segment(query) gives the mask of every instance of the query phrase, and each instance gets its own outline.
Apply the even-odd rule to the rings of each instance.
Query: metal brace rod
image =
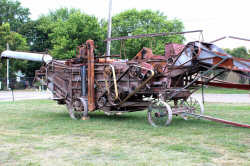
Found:
[[[115,81],[118,82],[126,75],[129,70],[129,68]],[[103,96],[107,91],[108,93],[109,94],[108,90],[105,90],[102,94],[101,96]],[[112,88],[114,86],[114,82],[113,84],[108,88]]]
[[[205,75],[212,70],[227,60],[228,60],[228,57],[227,57],[223,59],[218,63],[210,68],[210,69],[203,73],[199,76],[197,77],[192,81],[188,84],[182,88],[178,90],[175,91],[177,92],[185,89],[191,85],[200,78]],[[177,95],[179,93],[172,93],[174,94],[170,96],[170,99]]]
[[[206,85],[212,80],[225,72],[226,71],[221,71],[221,72],[217,74],[211,78],[210,78],[203,83],[202,86],[205,85]],[[192,90],[191,94],[192,93],[193,93],[199,89],[199,88]],[[203,75],[202,78],[204,78]]]
[[[118,104],[119,106],[123,104],[125,102],[132,96],[137,92],[144,86],[147,84],[145,83],[147,83],[153,78],[154,74],[155,74],[153,70],[149,70],[146,68],[139,66],[134,65],[134,66],[142,68],[147,70],[151,72],[151,76],[140,85],[132,92],[129,94],[128,94],[126,98]]]
[[[214,43],[218,41],[223,40],[227,38],[235,39],[245,41],[250,41],[250,39],[243,38],[232,36],[225,36],[220,38],[219,38],[215,40],[208,42],[210,43]]]
[[[201,33],[204,31],[202,30],[194,30],[196,31],[191,31],[177,32],[161,33],[144,34],[143,34],[131,36],[125,36],[114,38],[108,38],[105,40],[104,40],[105,42],[110,41],[120,40],[133,39],[139,38],[150,37],[166,36],[171,35],[176,35],[180,34],[193,33],[199,32]]]
[[[114,66],[110,64],[110,66],[112,70],[113,77],[115,92],[115,99],[118,99],[118,91],[117,84],[115,71]]]
[[[183,114],[199,118],[202,118],[208,120],[217,122],[226,124],[238,127],[250,128],[250,125],[246,124],[243,124],[230,121],[222,119],[216,118],[209,116],[195,114],[186,112],[184,113]]]

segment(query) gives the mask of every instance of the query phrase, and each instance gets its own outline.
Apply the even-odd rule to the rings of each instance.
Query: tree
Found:
[[[50,11],[49,14],[40,16],[37,20],[31,20],[26,23],[22,25],[19,32],[26,37],[27,41],[30,46],[30,50],[36,52],[43,52],[47,50],[49,50],[53,48],[49,34],[51,34],[53,29],[56,25],[56,22],[60,20],[67,20],[69,17],[69,15],[77,11],[76,9],[72,9],[62,8],[54,11]]]
[[[242,46],[240,47],[239,47],[232,49],[227,49],[229,48],[225,49],[226,52],[235,57],[249,59],[250,57],[250,55],[247,50],[246,47]]]
[[[86,14],[77,9],[60,8],[54,11],[50,11],[49,15],[44,15],[34,21],[30,21],[21,28],[21,33],[25,35],[32,51],[36,51],[41,52],[48,50],[51,55],[55,58],[61,59],[70,58],[74,57],[76,48],[87,40],[90,39],[94,40],[97,46],[96,53],[100,54],[100,53],[104,52],[104,48],[105,43],[103,42],[104,38],[104,34],[106,34],[106,30],[101,28],[101,23],[99,23],[97,18]]]
[[[27,45],[26,40],[19,32],[22,25],[26,23],[31,19],[29,17],[30,13],[28,8],[26,8],[22,7],[20,2],[19,1],[7,0],[0,0],[0,40],[1,38],[0,45],[0,53],[4,50],[6,49],[6,44],[8,41],[11,50],[28,50],[28,46]],[[13,60],[12,58],[10,68],[10,74],[13,75],[14,71],[21,69],[23,71],[29,71],[27,68],[27,61]],[[6,70],[5,61],[3,61],[3,63],[1,67],[2,68],[0,72],[1,72],[0,76],[5,76]],[[10,31],[15,31],[13,32]]]
[[[131,9],[116,15],[112,19],[112,37],[126,36],[131,35],[146,34],[151,33],[174,32],[178,32],[183,31],[184,28],[182,22],[176,19],[172,20],[168,20],[166,16],[162,13],[158,11],[145,10],[139,11],[135,9]],[[144,47],[149,47],[153,46],[153,52],[157,54],[164,54],[164,48],[165,44],[170,42],[181,43],[184,41],[184,37],[180,35],[175,35],[173,36],[168,36],[152,38],[130,39],[125,41],[126,53],[130,59],[131,58],[136,55],[137,52]],[[119,53],[120,49],[120,42],[112,42],[112,52]]]
[[[47,50],[52,48],[51,42],[48,35],[52,32],[51,26],[52,22],[46,18],[42,17],[37,20],[33,21],[30,21],[22,25],[22,26],[20,29],[20,34],[21,34],[26,37],[28,43],[30,48],[30,51],[37,52],[44,52]]]
[[[53,39],[48,36],[53,32],[53,29],[57,26],[57,22],[61,20],[66,21],[72,13],[73,13],[79,10],[73,9],[61,8],[54,11],[50,11],[48,15],[43,15],[36,20],[35,21],[31,21],[24,25],[23,24],[22,30],[22,34],[25,35],[28,40],[29,44],[30,42],[31,51],[43,52],[47,50],[51,50],[53,47],[51,40]]]
[[[66,33],[57,33],[57,30],[61,30],[67,24],[70,31],[69,24],[74,24],[78,25],[81,18],[75,22],[67,22],[74,13],[80,13],[80,11],[76,9],[61,8],[54,11],[50,11],[47,15],[43,15],[36,20],[31,20],[23,25],[20,29],[20,33],[25,36],[30,47],[30,51],[35,52],[47,52],[51,53],[54,58],[59,58],[63,59],[72,57],[76,53],[72,53],[69,57],[68,55],[68,51],[74,52],[76,47],[77,46],[83,43],[86,38],[82,40],[82,37],[83,36],[77,35],[77,30],[73,36],[69,36],[68,40],[71,40],[72,37],[75,40],[81,40],[81,42],[71,43],[71,41],[67,42],[70,43],[65,45],[62,49],[63,54],[61,54],[60,49],[55,50],[54,48],[58,48],[57,44],[61,37],[68,35],[66,30],[62,31]],[[34,71],[40,68],[41,64],[42,63],[29,61],[26,66],[31,70],[26,70],[25,73],[26,75],[31,77],[34,76]],[[86,22],[83,24],[79,25],[79,29],[88,26]],[[90,31],[92,30],[87,30]]]
[[[12,50],[19,50],[24,51],[28,50],[28,45],[27,47],[26,39],[21,35],[15,32],[12,32],[10,29],[10,25],[7,23],[0,26],[0,53],[2,53],[5,49],[6,51],[6,45],[8,42],[11,51]],[[16,60],[12,59],[10,65],[10,75],[12,75],[13,77],[14,72],[18,70],[22,70],[22,71],[26,70],[26,67],[27,61]],[[6,76],[6,62],[2,60],[2,64],[0,66],[0,77],[5,78]]]
[[[29,15],[30,13],[28,8],[24,8],[22,7],[20,2],[19,1],[5,0],[1,0],[0,3],[0,25],[4,24],[5,23],[9,23],[10,25],[11,30],[14,31],[18,32],[19,28],[23,24],[29,21],[30,20]]]
[[[54,24],[52,29],[52,33],[49,34],[49,38],[51,39],[52,47],[53,47],[51,51],[50,52],[53,56],[54,58],[63,59],[67,58],[71,58],[75,56],[75,51],[77,46],[83,44],[81,43],[85,43],[86,40],[90,39],[94,40],[96,45],[98,46],[96,50],[96,53],[101,53],[104,49],[104,45],[103,41],[104,39],[104,35],[103,30],[100,25],[97,18],[80,12],[79,10],[75,10],[75,11],[69,13],[69,14],[68,18],[64,19],[58,19]]]

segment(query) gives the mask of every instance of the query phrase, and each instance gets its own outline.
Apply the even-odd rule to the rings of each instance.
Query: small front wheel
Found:
[[[172,111],[170,106],[165,102],[161,100],[156,100],[158,101],[152,101],[148,108],[148,112],[147,115],[148,121],[151,125],[155,127],[160,126],[166,125],[167,126],[171,123],[172,119]]]
[[[83,117],[82,115],[82,120],[86,120],[89,119],[88,114],[88,100],[83,98],[80,98],[83,113],[82,112]]]
[[[202,102],[193,97],[189,97],[188,99],[183,101],[183,106],[184,106],[187,113],[190,113],[199,115],[203,115],[204,113],[204,106]]]
[[[76,100],[72,103],[67,103],[66,105],[69,112],[70,117],[75,120],[81,119],[85,120],[88,119],[88,103],[86,99],[80,98]]]
[[[76,111],[76,110],[73,105],[74,104],[69,104],[71,103],[67,104],[66,105],[69,112],[70,117],[75,120],[80,119],[81,119],[82,115],[82,113],[78,111]]]

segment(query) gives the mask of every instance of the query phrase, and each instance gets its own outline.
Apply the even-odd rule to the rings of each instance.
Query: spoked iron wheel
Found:
[[[168,104],[161,100],[157,100],[159,101],[152,101],[148,108],[148,121],[151,125],[155,127],[159,126],[163,126],[166,125],[166,126],[170,124],[172,120],[172,112],[171,108]]]
[[[66,104],[67,108],[69,112],[70,117],[75,120],[81,119],[83,115],[82,112],[78,111],[76,111],[72,104]]]
[[[195,98],[191,97],[190,96],[187,100],[183,100],[183,105],[185,108],[187,113],[197,114],[199,115],[203,115],[204,113],[204,107],[203,103]]]
[[[67,108],[69,112],[70,117],[75,120],[76,120],[80,119],[84,117],[86,119],[88,116],[88,107],[87,103],[88,105],[87,101],[81,98],[79,99],[80,105],[78,109],[78,111],[75,107],[74,109],[74,105],[70,103],[66,104]]]

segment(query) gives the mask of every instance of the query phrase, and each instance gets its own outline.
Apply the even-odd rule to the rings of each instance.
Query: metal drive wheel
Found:
[[[67,108],[69,112],[70,117],[75,120],[81,119],[82,117],[82,112],[78,111],[76,111],[72,104],[66,104]]]
[[[69,112],[70,117],[75,120],[76,120],[80,119],[84,117],[86,119],[88,116],[88,104],[86,100],[81,98],[78,98],[80,99],[76,101],[72,104],[73,103],[67,103],[66,105]]]
[[[88,119],[88,100],[83,98],[80,98],[81,104],[81,110],[83,111],[82,114],[82,119],[84,120]]]
[[[147,115],[148,121],[151,125],[155,127],[160,126],[166,125],[166,126],[170,124],[172,120],[172,111],[170,106],[165,102],[161,100],[157,100],[159,101],[152,101],[148,108],[148,112]]]
[[[183,100],[183,103],[182,103],[187,113],[197,114],[199,115],[203,115],[204,113],[204,106],[202,102],[193,97],[189,97],[187,100]]]

